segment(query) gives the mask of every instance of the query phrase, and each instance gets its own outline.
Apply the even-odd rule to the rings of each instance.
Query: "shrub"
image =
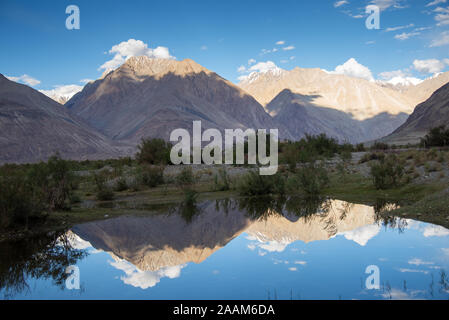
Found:
[[[390,146],[388,144],[380,142],[376,142],[371,146],[371,150],[386,150],[390,149]]]
[[[430,129],[427,135],[422,139],[421,140],[421,144],[425,147],[433,147],[438,146],[440,147],[449,146],[449,128],[445,130],[445,126],[441,126]]]
[[[357,152],[362,152],[366,151],[366,149],[363,143],[360,143],[356,145],[355,150]]]
[[[144,165],[139,168],[138,175],[138,179],[142,185],[149,186],[147,187],[153,188],[164,183],[163,173],[164,171],[164,167],[162,166],[156,166]]]
[[[106,178],[104,174],[98,173],[94,175],[94,180],[96,187],[96,196],[97,200],[104,201],[109,201],[114,199],[114,193],[111,189],[111,188],[107,186],[106,182]]]
[[[219,173],[214,176],[214,189],[217,191],[226,191],[230,189],[230,183],[229,178],[227,172],[225,168],[220,168],[218,172]]]
[[[396,156],[393,155],[386,158],[371,165],[370,173],[372,177],[374,186],[378,189],[387,189],[399,185],[404,174],[404,167],[402,163],[398,159]]]
[[[303,167],[298,170],[297,174],[290,178],[288,182],[288,190],[293,191],[300,189],[305,193],[309,195],[317,195],[321,193],[322,189],[328,185],[329,181],[328,173],[324,167],[312,165],[314,164],[310,164],[310,165]]]
[[[278,173],[274,175],[261,175],[255,171],[250,171],[241,179],[237,186],[237,189],[240,195],[249,196],[254,196],[272,194],[285,194],[285,181],[283,177]]]
[[[194,184],[195,182],[195,178],[193,174],[192,168],[189,166],[185,167],[181,170],[181,171],[175,178],[176,183],[179,185],[183,188],[187,188]]]
[[[0,175],[0,228],[6,228],[16,224],[23,224],[28,225],[28,217],[35,215],[40,215],[45,208],[40,194],[34,191],[32,185],[27,178],[25,173],[21,172],[11,172],[7,175]]]
[[[162,139],[142,139],[141,143],[138,147],[138,151],[136,154],[136,159],[139,163],[157,165],[166,165],[170,163],[170,153],[172,145]]]
[[[6,228],[15,224],[23,224],[27,226],[30,217],[35,218],[41,218],[44,211],[51,210],[60,210],[69,208],[73,194],[74,178],[70,168],[69,162],[61,159],[58,154],[50,158],[46,163],[42,162],[38,164],[28,165],[6,165],[0,168],[0,226]]]
[[[367,153],[361,158],[359,162],[360,164],[374,160],[381,160],[385,159],[385,154],[381,152],[375,152],[371,153]]]
[[[35,192],[42,194],[49,210],[63,210],[68,208],[67,200],[69,199],[72,193],[73,189],[74,176],[70,169],[69,163],[61,158],[58,154],[50,158],[47,163],[42,162],[31,167],[28,176]]]
[[[128,185],[126,179],[123,177],[121,177],[117,179],[115,186],[115,191],[119,192],[124,191],[128,189]]]

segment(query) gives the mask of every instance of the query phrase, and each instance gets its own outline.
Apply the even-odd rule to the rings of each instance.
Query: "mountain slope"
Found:
[[[82,121],[70,115],[64,107],[43,94],[25,85],[19,84],[9,80],[0,74],[0,163],[11,162],[33,162],[46,159],[58,151],[64,158],[79,159],[96,159],[116,156],[122,154],[119,149],[111,146],[110,142],[106,138],[92,130]]]
[[[382,113],[372,118],[362,121],[354,119],[351,115],[335,109],[318,106],[313,103],[315,96],[307,96],[294,93],[288,89],[285,89],[274,98],[266,107],[267,111],[280,123],[284,124],[296,139],[300,139],[307,134],[312,135],[323,133],[340,141],[355,143],[372,140],[382,137],[387,133],[390,133],[407,119],[407,114],[403,113],[394,116],[387,113]]]
[[[157,137],[168,139],[171,131],[177,128],[191,129],[193,120],[201,120],[203,128],[231,129],[236,128],[248,128],[261,129],[278,128],[278,126],[257,101],[233,84],[189,59],[181,61],[158,59],[152,59],[145,57],[131,57],[119,68],[93,83],[86,85],[84,89],[65,104],[73,113],[83,118],[91,125],[109,137],[116,140],[127,140],[136,145],[142,137]],[[289,138],[289,134],[280,128],[280,137]]]
[[[418,143],[422,137],[424,137],[431,128],[439,126],[449,126],[449,83],[448,83],[433,93],[429,99],[418,105],[403,125],[401,126],[390,135],[382,140],[394,144]]]
[[[252,74],[245,80],[239,83],[240,87],[252,95],[263,105],[267,104],[284,89],[289,89],[294,93],[312,97],[310,102],[317,106],[335,109],[352,115],[356,120],[365,120],[376,116],[382,113],[387,112],[393,115],[397,115],[401,113],[411,113],[414,105],[413,100],[393,89],[382,87],[375,83],[362,79],[349,77],[344,75],[331,74],[320,69],[312,69],[296,68],[290,71],[283,70],[275,73],[269,72]]]

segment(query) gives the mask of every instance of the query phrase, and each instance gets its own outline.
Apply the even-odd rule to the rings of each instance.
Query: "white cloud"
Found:
[[[438,13],[435,17],[434,19],[437,21],[437,26],[440,26],[449,25],[449,7],[444,8],[442,7],[438,7],[433,11]]]
[[[448,236],[449,234],[449,230],[443,227],[435,225],[432,225],[425,227],[423,233],[424,237],[430,237],[437,236],[435,237]]]
[[[430,273],[426,270],[411,269],[405,268],[400,268],[399,271],[403,273],[422,273],[427,274]]]
[[[115,54],[113,58],[102,65],[99,69],[100,70],[104,69],[105,70],[115,69],[125,62],[129,58],[135,56],[146,56],[151,58],[168,59],[175,59],[175,57],[171,56],[168,48],[159,46],[155,48],[148,48],[148,45],[140,40],[130,39],[127,41],[125,41],[113,46],[109,51],[109,54]]]
[[[81,78],[80,83],[86,84],[90,82],[94,81],[94,80],[86,78],[87,79],[82,79]]]
[[[254,65],[249,68],[249,71],[256,72],[266,73],[267,72],[279,69],[275,63],[271,61],[267,61],[265,62],[260,62]]]
[[[162,268],[156,271],[143,271],[139,269],[135,266],[129,262],[123,259],[115,258],[115,261],[110,262],[111,265],[117,269],[122,271],[126,274],[120,278],[124,283],[129,285],[143,289],[146,289],[150,287],[153,287],[159,283],[161,278],[167,277],[171,279],[177,278],[180,276],[182,268],[186,265],[181,265]]]
[[[260,55],[266,55],[264,54],[274,53],[280,50],[278,48],[274,48],[272,49],[262,49]]]
[[[417,299],[417,296],[421,295],[425,293],[423,290],[411,290],[407,292],[401,290],[396,288],[392,288],[392,289],[387,291],[387,290],[382,293],[381,296],[386,299],[399,300],[410,300]]]
[[[303,266],[307,264],[307,262],[306,261],[298,260],[293,262],[295,263],[293,264],[302,265],[303,265]]]
[[[209,48],[205,45],[203,45],[203,47],[202,45],[200,49],[203,50],[203,51],[208,49]]]
[[[370,3],[379,7],[381,11],[382,10],[385,10],[391,7],[398,9],[404,8],[404,6],[400,4],[403,1],[399,0],[372,0]]]
[[[431,262],[425,261],[421,259],[417,258],[414,258],[410,260],[409,259],[408,264],[419,266],[422,265],[432,265],[435,263]]]
[[[283,252],[289,243],[289,242],[270,241],[267,242],[259,245],[260,248],[265,250],[269,252]]]
[[[416,85],[422,82],[423,82],[423,80],[418,78],[412,77],[407,73],[401,70],[396,70],[392,71],[389,71],[383,72],[379,74],[379,78],[383,80],[380,81],[386,83],[393,85],[402,85],[407,86],[412,85]]]
[[[245,81],[257,76],[257,74],[270,72],[274,74],[279,74],[284,70],[280,68],[273,62],[271,61],[267,61],[265,62],[260,62],[256,64],[255,64],[248,68],[243,72],[241,73],[247,73],[247,75],[243,75],[238,77],[239,82],[240,81]],[[242,71],[243,69],[238,68]]]
[[[252,58],[248,60],[248,65],[251,65],[256,63],[256,60]]]
[[[246,67],[242,65],[236,70],[240,73],[244,73],[246,71]]]
[[[430,47],[438,47],[442,46],[449,45],[449,31],[444,31],[434,40],[431,42]]]
[[[389,80],[395,77],[404,77],[407,75],[401,70],[396,70],[392,71],[386,71],[379,74],[379,77],[384,80]]]
[[[437,5],[442,3],[446,3],[448,1],[446,0],[435,0],[431,2],[426,5],[426,7]]]
[[[22,74],[24,75],[16,77],[14,76],[6,76],[9,80],[26,84],[30,86],[35,86],[41,83],[42,82],[26,74]]]
[[[365,79],[370,81],[374,80],[371,72],[369,68],[357,62],[354,58],[351,58],[343,64],[336,67],[334,71],[333,71],[329,73],[346,75],[352,77]]]
[[[379,233],[381,227],[376,224],[372,224],[374,225],[369,225],[360,227],[354,230],[340,233],[342,235],[348,240],[352,240],[357,243],[361,246],[365,246],[370,239],[371,239]]]
[[[291,267],[289,268],[288,269],[288,270],[293,272],[298,270],[297,269],[296,267]]]
[[[284,45],[285,43],[285,41],[283,40],[279,41],[278,42],[277,40],[276,45]]]
[[[57,101],[58,102],[63,103],[69,100],[74,95],[79,92],[83,89],[83,86],[77,85],[71,84],[73,85],[60,85],[54,86],[54,89],[48,90],[39,90],[40,92]]]
[[[334,7],[336,8],[349,3],[348,1],[344,0],[339,0],[341,1],[337,1],[334,3]]]
[[[445,68],[445,62],[437,59],[429,59],[427,60],[415,60],[413,61],[413,65],[414,69],[421,73],[426,74],[430,73],[433,74],[440,72]]]
[[[295,46],[289,45],[291,46],[284,47],[283,50],[286,51],[294,50],[295,48]]]
[[[414,27],[414,25],[412,22],[411,24],[402,26],[392,27],[387,28],[385,31],[388,32],[400,30],[408,28],[410,28]]]
[[[394,36],[395,39],[402,40],[406,40],[412,37],[417,36],[421,34],[420,32],[412,32],[408,33],[404,32],[405,33],[398,34]]]

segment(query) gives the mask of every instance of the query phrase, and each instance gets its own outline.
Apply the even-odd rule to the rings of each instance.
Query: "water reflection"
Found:
[[[404,278],[399,286],[383,280],[381,291],[370,292],[363,288],[363,280],[360,288],[350,294],[360,298],[367,297],[384,299],[424,297],[437,298],[448,294],[448,278],[445,272],[447,264],[428,261],[417,257],[409,259],[406,263],[395,261],[396,256],[406,252],[419,253],[413,246],[432,247],[432,243],[423,244],[426,239],[449,236],[449,231],[443,227],[380,215],[384,210],[396,205],[380,200],[371,206],[324,198],[276,197],[231,199],[186,203],[167,209],[159,214],[143,217],[125,216],[108,220],[92,222],[76,226],[66,233],[15,244],[3,244],[1,248],[2,258],[0,264],[0,293],[6,298],[21,294],[26,291],[33,296],[33,291],[26,282],[30,279],[50,279],[53,286],[63,288],[66,266],[77,264],[89,254],[87,249],[92,248],[107,256],[94,259],[89,256],[86,261],[89,268],[88,275],[93,277],[99,272],[111,276],[102,280],[101,285],[112,284],[117,277],[126,288],[137,288],[156,295],[152,298],[175,298],[175,292],[187,291],[188,284],[181,285],[174,291],[169,289],[175,280],[201,282],[207,278],[205,273],[217,277],[208,281],[220,281],[222,269],[236,272],[211,293],[191,292],[179,298],[212,298],[211,294],[225,292],[230,283],[236,286],[247,284],[254,292],[242,297],[251,299],[278,298],[278,288],[299,281],[295,273],[307,272],[318,278],[343,274],[351,280],[360,263],[357,258],[370,257],[363,265],[371,263],[370,259],[376,259],[376,263],[390,265],[389,269],[404,276],[429,275],[439,272],[424,289],[422,284],[419,290],[410,290]],[[343,291],[347,285],[333,281],[315,292],[311,280],[305,284],[312,289],[306,294],[285,286],[283,299],[303,297],[324,298],[328,287]],[[392,235],[385,230],[393,230],[408,234],[417,231],[421,238],[417,238],[416,233],[406,242],[397,241],[390,244]],[[267,281],[266,274],[272,274],[273,269],[283,267],[283,273]],[[111,290],[112,297],[121,297],[122,289],[116,291]],[[368,245],[373,238],[379,239],[373,247]],[[449,257],[449,249],[437,248]],[[249,282],[255,271],[260,277]],[[255,287],[269,285],[273,287],[259,290]],[[232,289],[228,298],[238,298]],[[139,297],[140,293],[132,292],[130,297]],[[320,264],[315,265],[312,258],[320,260]],[[327,270],[333,263],[337,269]],[[362,251],[357,248],[371,247]]]
[[[36,278],[50,279],[54,285],[63,288],[68,274],[65,273],[66,267],[75,264],[86,256],[86,251],[75,248],[71,245],[73,234],[69,233],[55,233],[38,237],[24,241],[5,243],[0,244],[0,285],[4,298],[14,297],[18,293],[31,290],[27,280],[31,277]]]

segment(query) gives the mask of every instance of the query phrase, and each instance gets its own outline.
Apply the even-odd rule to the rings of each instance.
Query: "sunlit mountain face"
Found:
[[[449,267],[449,230],[439,226],[407,219],[381,218],[378,212],[383,208],[326,199],[305,200],[296,198],[278,199],[267,198],[254,200],[220,200],[203,202],[191,208],[172,208],[159,214],[135,217],[129,216],[78,225],[63,234],[35,241],[34,249],[22,253],[20,262],[14,261],[17,273],[5,272],[12,262],[2,259],[0,271],[0,293],[3,297],[26,298],[74,298],[95,299],[100,298],[165,299],[419,299],[447,299],[449,295],[446,271]],[[64,288],[65,266],[69,263],[79,268],[82,291],[71,291]],[[375,265],[380,270],[378,289],[366,288],[367,267]],[[50,275],[40,263],[33,265],[30,261],[48,256],[54,272]],[[21,244],[2,244],[6,255]],[[19,273],[23,276],[11,278]],[[59,258],[65,256],[71,261]]]

